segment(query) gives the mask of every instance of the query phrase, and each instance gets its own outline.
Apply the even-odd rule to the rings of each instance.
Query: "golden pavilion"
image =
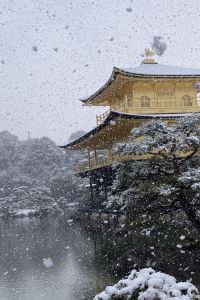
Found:
[[[129,69],[114,68],[110,78],[98,91],[86,99],[81,100],[84,106],[104,106],[110,108],[106,112],[96,117],[97,124],[95,128],[88,132],[86,134],[62,147],[67,150],[83,151],[87,151],[87,160],[79,164],[76,168],[76,173],[84,178],[93,174],[107,173],[111,172],[112,165],[127,160],[138,160],[143,158],[140,156],[117,156],[113,151],[114,147],[119,143],[127,142],[131,134],[132,128],[140,126],[142,122],[148,121],[151,119],[157,119],[174,120],[179,117],[189,115],[195,112],[200,112],[200,69],[192,69],[159,64],[152,58],[153,52],[146,48],[145,58],[140,65]]]

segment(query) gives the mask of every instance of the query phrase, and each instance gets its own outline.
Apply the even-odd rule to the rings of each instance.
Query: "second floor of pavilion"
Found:
[[[124,112],[131,114],[183,113],[200,112],[200,69],[194,69],[177,67],[160,64],[158,64],[153,61],[144,60],[142,64],[134,68],[128,69],[124,69],[114,68],[111,76],[107,83],[95,93],[89,97],[81,100],[85,106],[106,106],[112,111]],[[106,113],[97,118],[100,123],[107,115]]]

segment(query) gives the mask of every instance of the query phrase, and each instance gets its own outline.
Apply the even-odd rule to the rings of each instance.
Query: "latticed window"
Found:
[[[183,95],[181,99],[182,99],[183,106],[192,106],[192,99],[189,95],[185,95],[184,96]]]
[[[199,107],[200,105],[200,92],[197,92],[197,103]]]
[[[133,103],[132,98],[128,98],[127,101],[128,107],[132,107]]]
[[[146,96],[142,96],[140,99],[140,106],[143,107],[150,107],[150,98]]]

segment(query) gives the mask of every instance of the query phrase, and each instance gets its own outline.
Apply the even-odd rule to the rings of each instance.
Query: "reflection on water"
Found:
[[[106,285],[114,283],[116,280],[97,263],[94,241],[90,237],[88,233],[75,226],[55,218],[31,219],[26,218],[3,223],[3,221],[0,225],[0,300],[7,300],[76,300],[83,299],[88,300],[92,299],[95,294],[104,289]],[[48,258],[50,257],[55,265],[50,268],[46,268],[43,264],[43,258]]]

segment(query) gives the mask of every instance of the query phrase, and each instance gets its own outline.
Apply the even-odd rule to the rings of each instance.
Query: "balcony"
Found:
[[[198,99],[189,97],[187,98],[182,97],[168,98],[152,98],[146,97],[142,103],[142,98],[129,99],[120,106],[116,107],[112,107],[111,110],[122,112],[126,112],[130,114],[157,114],[188,113],[200,112],[200,104]],[[111,111],[109,110],[100,115],[96,116],[97,125],[101,124],[105,120]]]
[[[147,155],[117,155],[110,157],[104,157],[96,159],[95,158],[76,166],[74,170],[76,174],[83,173],[89,171],[90,171],[104,167],[114,165],[112,164],[124,162],[130,160],[145,160],[149,159],[154,156],[150,154],[145,154]]]
[[[128,161],[136,161],[154,159],[158,159],[161,157],[157,155],[157,150],[153,150],[155,154],[143,154],[138,155],[134,154],[130,155],[122,155],[118,154],[106,157],[104,156],[100,156],[92,159],[86,160],[83,164],[83,162],[75,167],[74,172],[75,170],[75,174],[78,174],[91,171],[105,167],[115,165],[113,164],[122,163]],[[187,152],[178,152],[176,157],[183,158],[185,157],[192,152],[189,151]],[[200,155],[199,151],[196,155]]]
[[[107,118],[110,113],[111,109],[108,110],[100,115],[96,115],[96,121],[97,125],[99,125]],[[123,103],[122,105],[118,106],[114,107],[116,106],[112,107],[113,112],[114,111],[123,112],[125,112],[125,104]]]
[[[107,118],[110,113],[110,109],[100,115],[96,115],[96,122],[97,126],[101,124],[102,122],[103,124],[103,121]]]

